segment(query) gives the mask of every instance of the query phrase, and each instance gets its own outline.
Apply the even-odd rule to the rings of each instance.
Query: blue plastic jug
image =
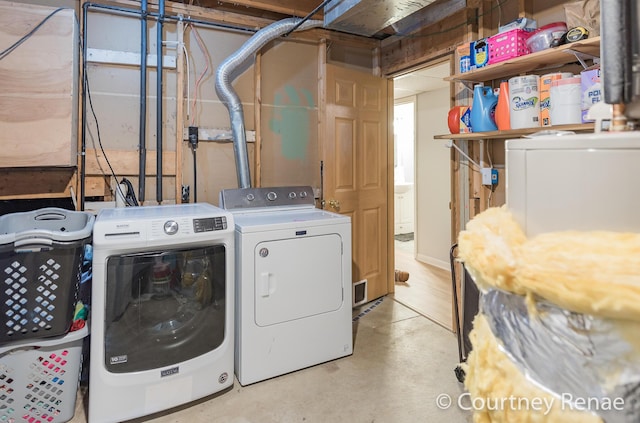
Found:
[[[471,111],[471,124],[474,132],[481,132],[494,131],[498,130],[495,120],[495,109],[497,104],[498,98],[494,93],[492,88],[479,84],[474,86],[474,93]]]

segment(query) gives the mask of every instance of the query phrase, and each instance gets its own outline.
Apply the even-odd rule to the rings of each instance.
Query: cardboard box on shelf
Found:
[[[582,122],[584,123],[593,121],[586,118],[590,107],[603,100],[603,96],[602,89],[600,71],[600,65],[595,65],[582,71],[580,75],[581,79],[581,88],[582,98],[581,102],[582,116]]]

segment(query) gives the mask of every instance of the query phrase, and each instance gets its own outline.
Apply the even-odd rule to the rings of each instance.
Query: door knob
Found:
[[[340,207],[340,202],[336,200],[329,200],[329,206],[336,210],[337,211],[339,211]]]

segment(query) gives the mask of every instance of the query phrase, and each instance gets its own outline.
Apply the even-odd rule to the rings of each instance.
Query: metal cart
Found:
[[[464,363],[467,359],[472,347],[469,334],[473,328],[473,320],[478,313],[479,309],[479,291],[475,283],[462,262],[456,256],[458,244],[454,244],[450,250],[450,258],[452,281],[452,289],[454,300],[454,314],[456,325],[456,331],[458,344],[459,362]],[[462,263],[463,275],[460,287],[461,297],[458,302],[458,289],[456,280],[455,261]],[[460,364],[454,370],[457,380],[462,383],[466,375],[464,370]],[[460,311],[459,303],[463,305]]]

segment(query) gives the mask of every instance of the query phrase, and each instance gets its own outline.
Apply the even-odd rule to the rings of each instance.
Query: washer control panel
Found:
[[[218,217],[193,219],[193,228],[195,233],[203,232],[207,232],[227,229],[227,222],[226,217],[222,216]]]
[[[278,206],[315,206],[315,201],[312,187],[308,186],[290,186],[286,187],[245,188],[222,190],[220,194],[220,203],[222,208],[229,210],[236,209],[265,207]]]

